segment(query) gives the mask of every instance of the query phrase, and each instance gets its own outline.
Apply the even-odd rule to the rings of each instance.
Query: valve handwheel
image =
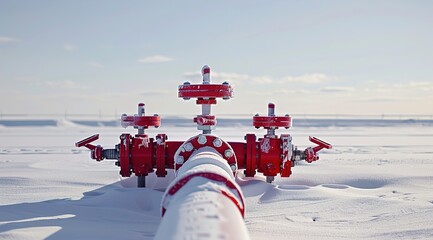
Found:
[[[287,128],[291,127],[291,117],[289,116],[279,116],[281,117],[275,116],[254,116],[253,119],[253,126],[257,128],[258,128],[262,127],[266,129],[271,128],[275,128],[282,127]]]
[[[205,65],[202,69],[202,73],[203,79],[201,84],[191,84],[190,82],[186,82],[178,87],[178,97],[187,100],[194,98],[196,99],[196,104],[201,105],[202,111],[201,115],[194,118],[194,122],[197,123],[197,129],[203,131],[203,134],[211,134],[211,131],[214,130],[217,122],[215,116],[211,114],[211,106],[217,104],[217,98],[222,98],[223,100],[227,100],[233,97],[233,90],[229,83],[225,82],[221,84],[211,84],[211,80],[210,75],[211,70],[209,66]]]
[[[228,84],[222,83],[224,84],[187,84],[187,83],[179,86],[179,90],[178,97],[186,99],[193,98],[201,98],[205,99],[218,98],[228,99],[233,97],[233,91],[232,87]]]
[[[253,117],[253,126],[257,128],[264,127],[262,128],[269,129],[273,128],[275,129],[281,127],[287,128],[291,127],[292,123],[292,119],[289,115],[281,116],[275,116],[275,105],[269,102],[268,107],[268,116],[259,116],[258,114]]]
[[[206,65],[202,69],[203,80],[202,84],[190,84],[189,82],[185,82],[184,84],[179,86],[178,97],[187,100],[191,98],[197,98],[197,104],[201,105],[202,104],[216,104],[216,98],[221,98],[227,100],[233,97],[233,90],[231,86],[226,82],[219,84],[210,84],[210,67]]]
[[[121,123],[122,127],[126,127],[130,126],[135,127],[141,127],[145,128],[152,127],[159,127],[161,124],[160,116],[127,116],[126,114],[121,116]]]

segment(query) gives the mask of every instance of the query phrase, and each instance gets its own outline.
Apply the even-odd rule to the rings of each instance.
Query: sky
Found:
[[[0,111],[1,115],[16,114],[95,114],[112,115],[136,112],[137,102],[146,103],[146,113],[168,115],[198,115],[201,109],[193,100],[185,101],[177,97],[177,86],[185,82],[201,83],[200,69],[206,64],[212,68],[212,83],[228,82],[234,87],[235,97],[227,101],[220,100],[212,110],[216,114],[266,114],[267,103],[275,102],[277,114],[352,114],[361,115],[406,114],[433,115],[433,1],[408,1],[265,1],[261,0],[243,1],[116,1],[112,0],[76,1],[12,1],[0,0]]]

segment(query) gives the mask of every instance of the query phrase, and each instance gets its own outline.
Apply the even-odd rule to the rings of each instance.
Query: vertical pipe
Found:
[[[210,68],[208,65],[204,65],[206,66],[203,66],[202,71],[203,80],[202,84],[209,84],[211,83],[210,74]],[[206,116],[211,114],[211,104],[202,104],[202,115]],[[202,130],[203,132],[203,134],[211,134],[211,130],[209,129],[205,129],[207,130]]]
[[[143,103],[139,103],[138,106],[138,116],[140,116],[140,117],[145,115],[145,104]],[[137,127],[138,129],[138,135],[143,135],[144,133],[144,127]]]
[[[231,169],[227,162],[214,152],[212,148],[207,149],[200,151],[189,158],[177,172],[177,177],[170,185],[165,192],[162,203],[163,213],[164,215],[156,234],[155,240],[168,239],[249,239],[249,235],[243,219],[244,204],[242,193],[239,186],[236,183]]]
[[[137,176],[137,187],[140,188],[144,188],[146,185],[146,176]],[[138,106],[138,116],[140,116],[140,117],[145,115],[145,104],[143,103],[139,103]],[[137,127],[138,135],[144,135],[144,127],[137,126],[139,127]]]
[[[275,116],[275,104],[271,103],[269,103],[268,106],[268,116],[270,117]],[[275,128],[271,127],[268,129],[267,130],[267,136],[271,137],[275,137]]]

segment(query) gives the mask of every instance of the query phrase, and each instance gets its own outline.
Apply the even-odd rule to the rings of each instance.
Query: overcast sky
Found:
[[[0,110],[1,114],[22,113],[38,114],[91,113],[99,114],[134,113],[138,102],[144,102],[148,113],[194,115],[200,112],[194,101],[184,101],[177,98],[177,86],[187,80],[193,83],[201,82],[200,69],[205,64],[211,65],[213,83],[230,82],[235,88],[235,98],[228,101],[220,101],[213,108],[214,113],[240,113],[244,114],[265,113],[268,102],[275,102],[279,114],[433,114],[433,1],[263,1],[123,1],[105,0],[83,1],[2,1],[0,4]]]

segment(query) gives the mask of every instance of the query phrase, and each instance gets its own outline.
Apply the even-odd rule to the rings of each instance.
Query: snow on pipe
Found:
[[[245,206],[240,188],[235,181],[233,171],[225,159],[212,147],[204,147],[199,149],[178,169],[176,179],[170,184],[166,190],[161,204],[163,217],[156,234],[155,239],[177,239],[181,237],[183,239],[249,239],[249,235],[243,219],[243,215],[245,210]]]

